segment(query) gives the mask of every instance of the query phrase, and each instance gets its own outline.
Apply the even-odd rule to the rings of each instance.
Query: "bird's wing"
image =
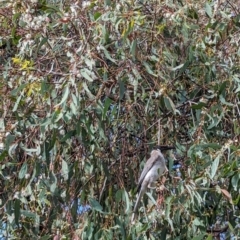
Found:
[[[141,174],[138,182],[138,186],[137,190],[138,192],[141,187],[141,185],[146,175],[153,166],[156,161],[158,160],[159,156],[158,154],[153,154],[147,161]]]

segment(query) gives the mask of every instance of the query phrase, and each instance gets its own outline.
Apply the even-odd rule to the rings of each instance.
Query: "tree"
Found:
[[[151,239],[218,239],[222,236],[239,236],[238,218],[239,214],[239,102],[239,8],[237,3],[214,1],[126,1],[85,1],[81,2],[63,1],[27,1],[3,2],[0,10],[1,44],[1,63],[2,77],[0,81],[1,91],[0,125],[4,148],[0,156],[1,164],[1,223],[5,236],[12,239],[26,238],[43,239]],[[135,189],[140,169],[151,148],[157,143],[160,122],[161,128],[161,142],[165,144],[175,144],[182,159],[178,160],[181,174],[179,179],[170,177],[165,180],[166,193],[158,195],[158,209],[146,206],[146,213],[140,215],[136,225],[130,225],[132,206],[135,200]],[[177,175],[173,169],[174,159],[170,155],[168,164],[172,177]],[[79,208],[90,205],[92,210],[82,215]]]

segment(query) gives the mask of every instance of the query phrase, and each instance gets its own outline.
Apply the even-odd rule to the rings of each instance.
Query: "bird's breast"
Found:
[[[160,176],[164,173],[165,169],[165,165],[164,167],[163,164],[159,163],[155,163],[153,167],[150,169],[146,175],[145,179],[148,180],[149,178],[150,182],[156,181],[159,177]]]

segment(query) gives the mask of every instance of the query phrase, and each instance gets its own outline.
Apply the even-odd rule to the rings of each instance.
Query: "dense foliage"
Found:
[[[9,0],[0,2],[0,65],[1,69],[0,86],[0,132],[2,147],[0,158],[1,169],[0,214],[1,233],[7,239],[193,239],[236,239],[240,234],[239,220],[240,210],[240,147],[240,108],[239,103],[240,81],[240,14],[239,1],[192,1],[122,0],[117,1],[105,0],[85,1],[55,0],[29,0],[21,1]],[[171,153],[168,157],[169,176],[163,180],[166,190],[157,194],[157,198],[149,195],[150,199],[140,213],[135,225],[130,223],[132,209],[135,199],[136,183],[141,169],[152,148],[159,140],[163,144],[174,144],[177,148],[177,160]],[[176,160],[178,164],[177,173],[173,167]],[[156,200],[157,207],[150,206]],[[89,205],[91,210],[83,214]]]

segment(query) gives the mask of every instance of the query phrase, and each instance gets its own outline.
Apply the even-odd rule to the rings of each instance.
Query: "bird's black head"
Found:
[[[156,145],[158,146],[154,147],[154,149],[158,149],[163,152],[164,151],[170,150],[173,149],[177,149],[173,146],[165,145]]]

